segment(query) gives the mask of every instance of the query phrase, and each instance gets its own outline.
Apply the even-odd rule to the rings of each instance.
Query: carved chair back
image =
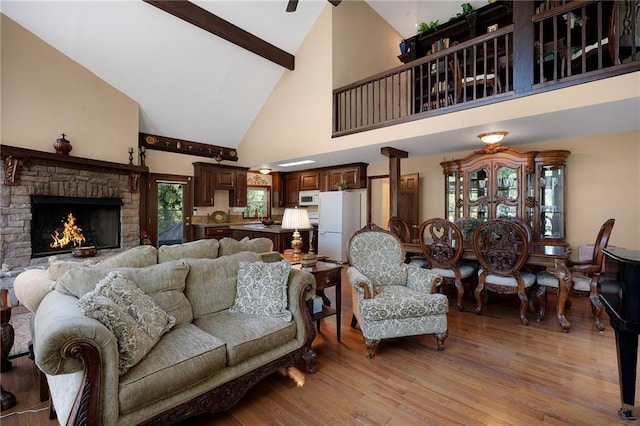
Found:
[[[402,243],[397,236],[373,223],[370,223],[361,229],[355,232],[350,238],[347,245],[347,256],[349,264],[362,272],[371,269],[373,266],[378,268],[387,266],[392,267],[404,264],[405,253]]]
[[[389,218],[388,225],[389,232],[398,237],[402,243],[412,243],[412,237],[410,229],[407,223],[401,218],[397,216],[393,216]]]
[[[480,224],[475,230],[472,238],[474,251],[482,268],[488,273],[503,276],[516,276],[527,261],[530,247],[530,237],[525,228],[515,221],[504,218],[488,220]]]
[[[594,251],[592,261],[592,265],[598,268],[599,272],[602,268],[604,258],[604,254],[601,250],[607,247],[610,236],[612,232],[613,227],[615,223],[615,219],[611,218],[606,221],[601,227],[598,233],[594,246]]]
[[[423,252],[428,261],[429,267],[433,267],[447,269],[453,268],[460,259],[464,251],[462,233],[458,227],[452,222],[446,219],[440,218],[432,218],[422,223],[419,228],[418,235],[420,245]]]

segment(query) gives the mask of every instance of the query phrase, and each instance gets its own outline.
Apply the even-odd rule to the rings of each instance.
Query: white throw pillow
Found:
[[[112,331],[116,338],[120,355],[119,360],[119,372],[121,376],[139,362],[155,345],[163,334],[171,329],[176,322],[175,318],[169,315],[155,303],[153,299],[147,295],[119,272],[110,272],[105,278],[98,283],[95,289],[81,297],[77,303],[80,310],[86,315],[99,321]]]
[[[287,286],[291,266],[290,262],[284,260],[279,262],[271,262],[267,263],[261,262],[240,263],[238,274],[236,294],[234,304],[229,310],[233,312],[274,317],[288,322],[292,321],[292,313],[286,309],[288,305]]]

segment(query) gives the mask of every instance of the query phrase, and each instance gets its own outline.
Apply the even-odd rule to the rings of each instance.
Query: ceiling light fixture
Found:
[[[271,170],[272,169],[268,168],[264,167],[265,168],[259,168],[259,171],[260,173],[265,175],[270,174]]]
[[[493,144],[501,142],[508,133],[509,132],[500,131],[498,132],[491,132],[485,133],[478,135],[478,136],[483,143],[489,144]]]
[[[302,160],[300,161],[292,162],[288,163],[278,164],[279,167],[289,167],[294,166],[307,164],[314,163],[316,162],[313,160]]]

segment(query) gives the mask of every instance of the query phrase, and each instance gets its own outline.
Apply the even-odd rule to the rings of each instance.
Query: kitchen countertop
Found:
[[[266,226],[259,223],[255,223],[253,224],[228,224],[230,229],[234,230],[238,230],[258,232],[273,233],[277,234],[286,233],[290,233],[295,230],[288,228],[282,228],[281,225],[276,225]],[[298,231],[309,231],[313,229],[313,227],[310,228],[298,229]]]

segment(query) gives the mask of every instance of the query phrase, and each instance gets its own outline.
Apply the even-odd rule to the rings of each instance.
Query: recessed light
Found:
[[[292,162],[288,163],[278,164],[279,167],[289,167],[294,166],[307,164],[314,163],[316,162],[313,160],[302,160],[300,161]]]

